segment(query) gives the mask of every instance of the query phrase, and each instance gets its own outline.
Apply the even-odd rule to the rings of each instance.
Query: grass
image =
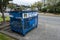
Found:
[[[4,21],[3,20],[0,16],[0,22]]]
[[[4,34],[0,33],[0,40],[16,40]]]
[[[7,21],[11,20],[10,19],[9,16],[5,17],[6,22]],[[0,17],[0,22],[4,21],[3,20],[1,16]]]
[[[11,20],[10,19],[8,15],[5,19],[7,21]]]

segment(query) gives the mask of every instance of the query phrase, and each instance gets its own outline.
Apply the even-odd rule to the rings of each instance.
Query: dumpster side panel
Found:
[[[19,19],[14,18],[10,18],[10,22],[11,30],[18,32],[22,32],[22,21]]]
[[[27,11],[26,12],[10,12],[10,15],[13,15],[10,17],[10,25],[11,27],[10,28],[11,28],[11,30],[12,30],[18,33],[21,33],[22,34],[25,35],[28,31],[32,30],[33,28],[36,28],[38,24],[38,16],[37,13],[35,11],[33,12],[33,11],[28,11],[28,12]],[[22,15],[23,13],[27,13],[28,15],[27,18],[26,17],[23,17],[24,15]],[[22,19],[17,19],[21,17]],[[26,14],[25,14],[26,15]]]

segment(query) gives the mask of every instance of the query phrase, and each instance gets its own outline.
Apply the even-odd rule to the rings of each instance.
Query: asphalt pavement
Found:
[[[39,22],[38,20],[39,24],[38,22],[38,27],[39,28],[35,29],[26,35],[27,36],[23,38],[25,38],[25,40],[60,40],[60,17],[56,17],[50,16],[39,15]]]

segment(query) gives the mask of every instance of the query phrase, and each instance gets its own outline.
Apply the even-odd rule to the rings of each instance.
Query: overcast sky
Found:
[[[40,0],[13,0],[13,4],[14,3],[21,5],[21,4],[24,5],[29,5],[34,3],[38,1],[42,1]]]

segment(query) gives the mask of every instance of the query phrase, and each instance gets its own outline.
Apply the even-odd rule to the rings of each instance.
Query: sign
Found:
[[[27,18],[37,16],[39,14],[36,12],[32,12],[30,13],[23,13],[23,18]]]

